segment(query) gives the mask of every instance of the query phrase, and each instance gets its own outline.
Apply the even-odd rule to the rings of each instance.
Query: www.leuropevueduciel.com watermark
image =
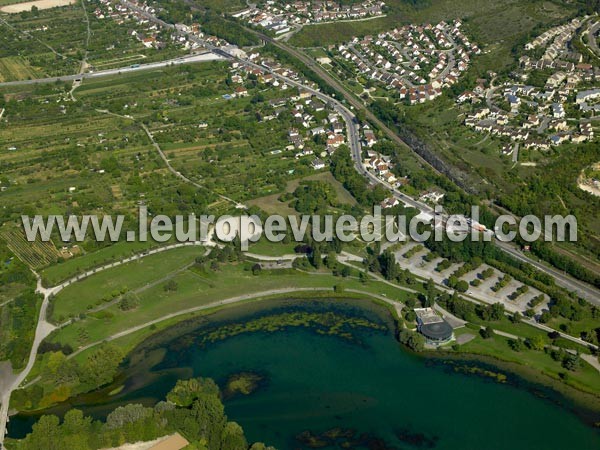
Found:
[[[385,241],[392,242],[411,240],[421,243],[430,239],[440,241],[446,238],[456,243],[466,239],[490,241],[495,238],[503,242],[513,241],[519,236],[524,242],[533,242],[542,239],[546,241],[577,241],[577,221],[575,216],[546,215],[542,220],[532,214],[518,220],[512,215],[503,215],[498,217],[492,230],[479,223],[479,206],[472,206],[470,218],[463,215],[443,215],[441,207],[436,207],[433,214],[421,213],[408,219],[406,215],[382,215],[380,206],[376,206],[372,214],[357,218],[351,215],[270,215],[263,221],[258,215],[223,216],[217,217],[210,215],[179,215],[174,218],[164,215],[149,216],[147,206],[139,206],[137,230],[124,230],[125,216],[95,215],[72,216],[49,215],[21,216],[27,241],[49,241],[55,231],[64,242],[74,241],[81,242],[90,237],[98,242],[111,241],[145,242],[151,239],[157,242],[167,242],[174,238],[178,242],[208,242],[215,236],[221,242],[232,242],[237,238],[243,251],[247,250],[250,243],[256,242],[264,236],[269,242],[282,242],[288,234],[294,242],[306,242],[307,233],[316,242],[339,240],[347,243],[359,238],[365,242]]]

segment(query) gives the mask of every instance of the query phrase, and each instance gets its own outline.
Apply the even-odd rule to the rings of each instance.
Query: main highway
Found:
[[[71,81],[87,79],[92,79],[149,70],[202,62],[207,61],[224,59],[213,52],[205,52],[196,54],[188,55],[163,61],[141,64],[136,64],[121,68],[117,68],[98,71],[74,74],[62,76],[36,79],[1,82],[0,87],[5,87],[26,85],[47,84],[63,81]]]
[[[321,79],[338,92],[343,95],[345,101],[357,110],[363,111],[367,119],[381,129],[390,140],[406,148],[412,149],[397,135],[371,112],[365,105],[354,96],[339,82],[311,58],[302,52],[284,43],[252,29],[245,28],[267,42],[271,43],[299,60],[317,74]],[[558,285],[576,293],[581,297],[600,307],[600,290],[544,263],[528,257],[513,244],[494,239],[494,243],[502,250],[518,260],[530,264],[538,270],[552,276]],[[423,213],[433,215],[432,208],[412,198],[393,188],[370,172],[366,170],[362,162],[362,156],[360,146],[360,139],[356,132],[350,134],[349,142],[357,171],[374,183],[380,183],[396,197],[407,205],[417,208]],[[354,123],[354,114],[348,110],[339,101],[330,99],[329,103],[333,103],[346,120]],[[427,164],[419,155],[415,153],[418,158]],[[550,232],[544,229],[544,235]]]

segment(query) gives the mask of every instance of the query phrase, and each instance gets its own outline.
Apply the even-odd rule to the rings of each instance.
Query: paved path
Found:
[[[597,356],[588,354],[580,354],[581,358],[583,359],[593,367],[599,372],[600,372],[600,361],[599,361]]]
[[[513,148],[512,161],[513,163],[517,163],[518,162],[519,148],[520,144],[518,142],[514,144]]]
[[[598,46],[598,38],[596,35],[600,29],[600,21],[595,23],[594,23],[589,27],[587,31],[588,37],[589,47],[596,55],[600,56],[600,49]]]
[[[333,292],[332,287],[331,289],[320,287],[312,288],[289,288],[275,289],[254,293],[241,295],[175,312],[144,323],[112,335],[100,341],[92,343],[80,348],[67,357],[72,358],[84,351],[101,344],[105,342],[109,342],[144,329],[148,327],[179,316],[197,312],[223,306],[231,305],[253,299],[285,294],[292,294],[298,292]],[[346,289],[345,292],[351,292],[379,299],[393,306],[399,305],[401,303],[383,296],[365,291],[353,289]]]
[[[269,261],[276,262],[282,260],[293,260],[307,256],[303,254],[287,254],[279,256],[269,256],[246,252],[243,254],[248,257],[253,259],[257,259],[263,261]]]
[[[44,296],[40,310],[39,317],[28,361],[26,366],[15,378],[8,386],[4,386],[1,398],[0,417],[0,448],[3,448],[3,442],[6,431],[6,426],[8,419],[8,410],[12,391],[18,388],[28,375],[34,365],[39,347],[41,343],[56,327],[46,320],[49,301],[54,292],[53,288],[49,289],[43,288],[40,277],[36,273],[37,279],[37,292]]]
[[[365,169],[362,163],[362,157],[358,127],[355,115],[339,101],[322,93],[317,90],[311,89],[299,82],[280,75],[263,67],[233,56],[195,36],[188,33],[188,38],[208,49],[212,53],[181,58],[165,62],[155,63],[122,69],[114,69],[110,71],[104,71],[101,75],[111,74],[137,70],[143,68],[160,67],[172,64],[182,64],[186,62],[193,62],[192,58],[201,57],[217,59],[222,58],[238,61],[262,71],[270,73],[277,78],[289,84],[306,90],[333,106],[342,116],[347,124],[348,140],[357,171],[371,182],[380,184],[407,205],[419,209],[422,213],[431,215],[433,210],[428,206],[397,190]],[[401,138],[382,122],[359,100],[346,90],[342,84],[333,78],[311,58],[301,52],[255,30],[245,28],[250,32],[260,37],[263,41],[272,43],[301,61],[318,74],[328,85],[342,93],[346,102],[365,113],[367,120],[375,124],[393,141],[402,146],[412,150]],[[495,244],[502,250],[514,257],[532,265],[537,269],[552,276],[560,286],[573,291],[593,304],[600,306],[600,290],[592,286],[521,254],[513,244],[494,240]],[[149,20],[167,29],[176,29],[175,25],[164,22],[146,11],[125,0],[120,0],[120,2]],[[57,81],[61,78],[50,78],[46,79],[1,83],[0,86],[15,84],[30,84]],[[495,88],[492,80],[490,88],[486,94],[486,100],[489,104]],[[82,75],[78,74],[62,78],[64,80],[69,79],[74,80]],[[431,166],[418,153],[414,154],[425,164]],[[85,77],[99,76],[99,72],[92,74],[85,74]]]

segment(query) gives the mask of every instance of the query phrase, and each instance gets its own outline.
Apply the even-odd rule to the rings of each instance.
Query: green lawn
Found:
[[[248,251],[252,253],[268,256],[278,256],[294,254],[294,248],[298,245],[296,242],[284,243],[275,243],[269,242],[264,236],[261,240],[255,243],[250,246]]]
[[[41,272],[45,286],[54,286],[67,279],[87,270],[113,262],[148,249],[168,244],[160,244],[152,241],[142,242],[128,242],[122,241],[96,251],[72,258],[61,263],[48,267]]]
[[[115,333],[180,310],[208,304],[224,299],[252,293],[258,293],[273,289],[309,287],[323,288],[330,291],[335,285],[341,285],[348,289],[355,289],[371,292],[392,299],[403,300],[412,295],[387,284],[373,281],[364,284],[355,279],[336,277],[326,273],[312,275],[292,270],[280,270],[266,271],[255,277],[249,269],[253,263],[222,266],[219,271],[205,273],[189,270],[177,274],[172,278],[178,286],[176,291],[165,291],[162,283],[153,286],[138,294],[140,305],[137,309],[125,313],[116,306],[111,306],[105,311],[112,314],[102,318],[88,317],[60,330],[53,340],[65,343],[69,343],[75,348],[81,345],[101,340]],[[92,277],[84,288],[88,291],[102,285],[102,281],[95,281],[94,278],[101,277],[105,280],[122,279],[119,273],[122,269],[116,268]],[[57,298],[62,311],[67,311],[69,307],[77,309],[76,298],[77,292],[69,292],[67,298]],[[130,279],[136,279],[138,283],[149,282],[151,276],[144,276],[133,271],[128,271]],[[87,337],[81,340],[81,329],[87,330]],[[160,269],[163,274],[168,270]],[[130,281],[129,286],[134,286]]]
[[[61,321],[68,317],[75,316],[86,311],[90,307],[98,305],[115,297],[120,293],[135,290],[162,278],[174,271],[194,261],[195,257],[200,256],[205,250],[201,247],[184,247],[152,255],[99,273],[69,286],[57,294],[53,302],[52,320]]]
[[[514,362],[539,371],[555,379],[559,378],[558,374],[568,372],[568,378],[565,382],[573,387],[577,389],[596,394],[600,391],[600,378],[597,370],[583,361],[583,367],[574,372],[570,372],[563,368],[559,362],[553,360],[549,355],[542,351],[537,351],[526,349],[520,352],[513,351],[508,345],[509,339],[496,335],[492,338],[488,339],[484,339],[479,336],[460,347],[460,352],[485,355],[494,357],[504,361]]]

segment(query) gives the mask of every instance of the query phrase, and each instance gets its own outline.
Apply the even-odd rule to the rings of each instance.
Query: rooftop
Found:
[[[431,324],[436,323],[443,322],[443,319],[431,308],[416,308],[414,310],[418,318],[422,324]]]

